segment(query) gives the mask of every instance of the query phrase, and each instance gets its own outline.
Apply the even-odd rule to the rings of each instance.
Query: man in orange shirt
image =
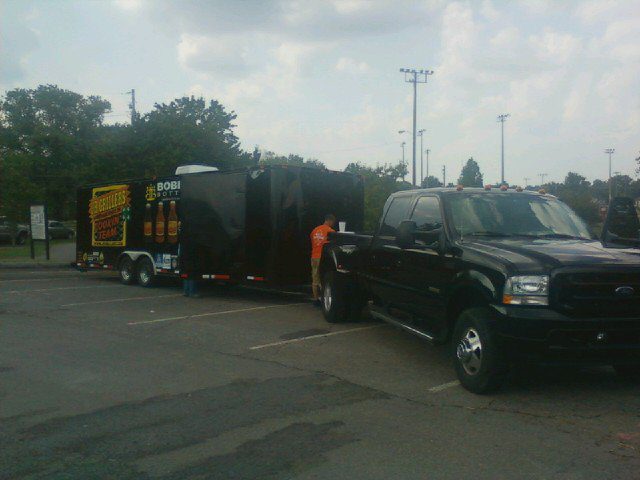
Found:
[[[310,235],[312,251],[311,256],[312,282],[312,289],[313,299],[317,305],[320,305],[320,295],[321,281],[319,271],[319,267],[323,245],[328,242],[328,236],[329,232],[334,232],[335,216],[331,214],[326,214],[324,223],[313,230]]]

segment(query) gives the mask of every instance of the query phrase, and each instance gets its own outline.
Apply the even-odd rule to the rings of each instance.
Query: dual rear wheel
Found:
[[[135,263],[129,256],[125,256],[120,262],[119,267],[119,271],[121,282],[126,285],[130,285],[137,282],[140,285],[144,287],[149,287],[153,286],[155,278],[154,267],[150,259],[146,256],[141,258]]]

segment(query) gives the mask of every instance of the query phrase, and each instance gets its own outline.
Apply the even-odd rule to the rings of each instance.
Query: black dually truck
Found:
[[[323,280],[323,312],[328,322],[355,321],[367,304],[373,317],[402,328],[435,344],[449,343],[456,372],[462,386],[475,393],[485,393],[498,389],[512,365],[539,364],[612,365],[620,375],[637,376],[640,371],[640,257],[637,214],[632,201],[619,198],[610,206],[602,240],[596,239],[583,221],[568,206],[550,194],[502,188],[457,188],[399,191],[388,198],[377,231],[372,235],[334,233],[323,249],[321,272]]]

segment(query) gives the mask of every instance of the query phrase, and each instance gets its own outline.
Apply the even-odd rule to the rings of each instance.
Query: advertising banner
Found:
[[[131,197],[129,185],[114,185],[110,186],[92,188],[92,197],[89,202],[89,213],[92,229],[91,246],[126,246],[127,232],[127,224],[131,217]]]

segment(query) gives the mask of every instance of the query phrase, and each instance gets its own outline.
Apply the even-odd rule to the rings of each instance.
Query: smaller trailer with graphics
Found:
[[[260,284],[275,287],[308,285],[310,278],[310,246],[309,235],[312,229],[323,221],[325,214],[332,213],[351,230],[362,229],[364,213],[364,189],[362,177],[353,174],[300,167],[266,166],[232,171],[199,171],[160,179],[127,181],[81,187],[78,191],[77,265],[81,270],[102,269],[117,270],[123,283],[151,286],[157,276],[176,276],[238,284]]]

